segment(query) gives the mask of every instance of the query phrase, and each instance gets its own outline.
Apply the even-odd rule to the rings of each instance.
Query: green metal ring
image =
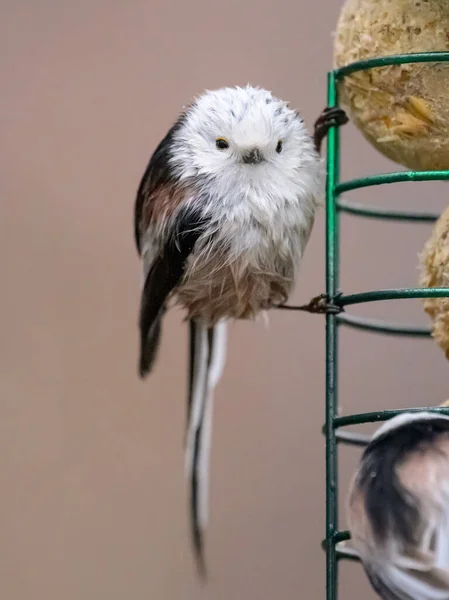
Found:
[[[378,175],[366,176],[362,178],[358,178],[340,183],[335,186],[334,191],[335,195],[338,196],[345,192],[351,191],[367,187],[404,182],[418,182],[444,180],[449,180],[449,171],[410,171],[383,173]]]
[[[435,222],[440,217],[440,213],[411,212],[384,209],[378,209],[372,206],[366,206],[362,204],[349,201],[342,199],[336,200],[336,206],[339,211],[352,215],[370,218],[388,220],[422,222]]]
[[[449,297],[449,287],[445,288],[404,288],[390,289],[359,293],[348,295],[339,294],[332,301],[337,305],[342,307],[350,305],[379,301],[402,299],[411,299],[440,298]]]
[[[431,333],[431,328],[423,326],[423,327],[407,324],[396,323],[370,319],[348,314],[349,313],[342,313],[337,316],[337,320],[340,325],[345,325],[357,329],[392,335],[400,335],[414,337],[429,337]]]
[[[430,412],[437,414],[449,415],[449,407],[418,407],[399,409],[392,409],[373,412],[361,413],[342,416],[338,416],[333,419],[333,426],[335,430],[342,427],[368,423],[380,422],[388,420],[393,417],[403,413]]]
[[[440,62],[449,62],[449,52],[425,52],[423,53],[416,53],[392,55],[388,56],[369,59],[354,62],[338,69],[334,70],[332,74],[335,79],[341,79],[346,76],[356,72],[375,68],[379,68],[396,65],[417,63]]]

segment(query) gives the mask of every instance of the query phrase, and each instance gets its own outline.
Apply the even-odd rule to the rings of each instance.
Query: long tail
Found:
[[[206,573],[203,549],[203,533],[208,521],[209,480],[209,461],[210,455],[213,406],[213,392],[222,374],[226,356],[226,341],[227,325],[223,322],[212,328],[208,328],[199,323],[190,321],[190,373],[185,458],[185,474],[190,486],[191,529],[193,545],[198,567],[201,575],[205,577]]]

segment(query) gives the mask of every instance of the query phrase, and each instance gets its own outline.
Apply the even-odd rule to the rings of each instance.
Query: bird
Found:
[[[152,155],[138,187],[134,213],[134,237],[142,268],[141,297],[139,315],[140,346],[139,375],[143,380],[152,372],[159,350],[163,318],[169,306],[181,306],[189,325],[189,385],[185,442],[185,473],[190,490],[190,518],[193,547],[200,573],[206,576],[202,536],[208,520],[208,479],[214,390],[222,374],[226,358],[227,324],[230,320],[250,319],[285,302],[294,287],[300,263],[314,223],[316,209],[321,203],[324,192],[325,168],[320,155],[321,144],[330,127],[347,123],[346,113],[337,107],[327,107],[316,120],[312,137],[298,111],[266,89],[248,84],[205,91],[184,108]],[[323,312],[321,301],[309,309]]]
[[[404,412],[390,419],[377,430],[362,455],[359,467],[350,484],[347,502],[347,519],[351,537],[351,544],[358,554],[372,588],[384,600],[449,600],[449,415],[423,410],[416,412]]]

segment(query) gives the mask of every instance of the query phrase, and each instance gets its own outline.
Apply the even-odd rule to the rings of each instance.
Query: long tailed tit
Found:
[[[139,187],[135,205],[135,239],[143,270],[140,316],[140,377],[145,377],[152,369],[158,349],[163,318],[170,300],[184,309],[190,324],[190,374],[185,459],[185,472],[190,484],[191,522],[194,546],[199,565],[204,574],[202,534],[208,517],[208,467],[211,441],[212,393],[222,373],[226,347],[226,321],[230,319],[249,319],[286,301],[295,284],[298,268],[313,226],[316,208],[323,195],[325,172],[319,154],[321,143],[331,125],[346,123],[347,117],[341,109],[326,109],[315,124],[315,137],[310,137],[299,114],[266,90],[248,86],[207,91],[184,110],[152,155]]]
[[[352,544],[359,556],[372,586],[383,600],[449,600],[449,417],[430,412],[402,413],[389,420],[378,429],[363,454],[359,468],[351,484],[348,505],[348,520]]]

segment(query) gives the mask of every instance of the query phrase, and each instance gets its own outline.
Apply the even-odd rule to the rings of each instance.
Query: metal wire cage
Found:
[[[338,411],[338,339],[339,327],[343,325],[386,334],[409,336],[430,336],[430,328],[411,326],[362,318],[344,312],[339,314],[326,314],[326,420],[324,428],[326,444],[326,535],[323,545],[326,552],[326,600],[338,600],[338,563],[340,559],[358,560],[357,555],[340,543],[350,539],[349,531],[339,531],[338,522],[339,511],[338,502],[338,444],[366,445],[370,438],[340,428],[361,424],[384,421],[401,412],[427,410],[449,414],[448,409],[429,407],[374,412],[339,416]],[[370,302],[399,299],[449,297],[449,288],[412,288],[371,291],[348,295],[339,292],[339,214],[343,212],[369,218],[416,222],[434,222],[440,215],[435,214],[388,210],[365,206],[340,198],[342,194],[364,187],[410,181],[449,180],[449,171],[394,172],[340,182],[339,175],[340,142],[338,127],[333,126],[328,133],[327,147],[326,230],[326,293],[331,302],[341,307]],[[433,62],[449,62],[449,51],[389,56],[352,63],[328,74],[328,107],[338,107],[338,82],[349,74],[364,70],[402,64]]]

